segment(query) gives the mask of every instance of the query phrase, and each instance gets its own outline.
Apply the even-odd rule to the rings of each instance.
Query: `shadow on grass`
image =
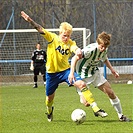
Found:
[[[84,125],[87,125],[90,124],[88,125],[92,124],[93,126],[93,123],[129,123],[133,122],[133,120],[131,120],[128,122],[122,122],[118,120],[89,120],[85,122]],[[87,123],[88,123],[89,124],[87,124]]]
[[[68,120],[56,120],[58,119],[51,121],[53,122],[65,122],[66,124],[66,122],[70,123],[72,121]]]
[[[85,122],[97,122],[100,123],[98,122],[106,123],[117,122],[121,122],[118,120],[89,120]]]
[[[84,123],[84,125],[89,125],[87,124],[92,125],[94,125],[94,123],[125,123],[125,122],[121,122],[118,120],[86,120]],[[66,123],[71,123],[73,121],[67,120],[53,120],[55,121],[51,121],[56,123],[58,122],[61,123],[59,122],[63,123],[61,122]],[[126,122],[127,123],[133,122],[131,119],[130,122]]]

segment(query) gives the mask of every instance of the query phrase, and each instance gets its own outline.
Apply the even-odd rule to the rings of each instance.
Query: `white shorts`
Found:
[[[85,78],[83,80],[87,85],[88,89],[89,87],[89,85],[92,84],[96,87],[98,87],[105,83],[107,81],[103,75],[102,72],[101,74],[99,70],[97,70],[95,74],[93,76]],[[80,90],[77,88],[77,91],[80,96],[82,94]]]

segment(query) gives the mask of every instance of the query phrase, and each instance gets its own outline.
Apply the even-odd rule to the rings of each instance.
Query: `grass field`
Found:
[[[54,104],[55,109],[54,110],[54,119],[50,124],[47,120],[45,114],[46,111],[45,106],[45,96],[44,87],[40,85],[37,89],[33,89],[32,86],[22,86],[17,85],[13,86],[2,86],[0,91],[1,95],[1,112],[2,120],[1,129],[1,133],[133,133],[133,122],[119,122],[117,115],[115,111],[111,105],[107,96],[100,91],[96,89],[91,86],[91,90],[100,108],[104,109],[109,115],[105,118],[97,117],[94,116],[91,107],[84,107],[79,101],[79,97],[76,92],[74,87],[67,87],[67,85],[60,85],[56,92]],[[125,114],[131,119],[133,119],[133,86],[124,84],[113,84],[112,87],[120,99],[122,104],[124,114]],[[81,125],[77,125],[73,123],[70,116],[72,111],[77,108],[81,108],[86,111],[87,117],[85,122]]]

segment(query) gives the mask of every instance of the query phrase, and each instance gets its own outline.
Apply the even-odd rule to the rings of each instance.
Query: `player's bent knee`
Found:
[[[75,82],[74,85],[75,86],[80,89],[87,87],[86,86],[85,82],[81,80],[79,80]]]
[[[90,106],[90,104],[85,100],[83,96],[80,96],[80,103],[84,104],[86,107]]]

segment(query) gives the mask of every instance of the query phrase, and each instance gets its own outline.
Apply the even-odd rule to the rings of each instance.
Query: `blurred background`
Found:
[[[106,69],[106,77],[110,82],[121,83],[125,83],[130,80],[133,81],[133,0],[33,0],[29,1],[15,0],[0,0],[0,19],[1,17],[0,26],[0,30],[30,29],[32,29],[31,24],[27,23],[21,18],[20,13],[23,9],[31,18],[44,27],[48,29],[54,29],[58,28],[61,22],[66,21],[72,24],[74,28],[83,28],[90,29],[91,33],[90,39],[88,43],[92,43],[96,41],[97,35],[103,31],[112,34],[111,44],[108,51],[108,56],[112,64],[120,74],[120,78],[118,79],[113,78],[109,70]],[[1,72],[0,80],[1,84],[16,83],[29,83],[33,81],[32,76],[33,73],[29,70],[30,64],[31,54],[35,48],[36,44],[39,40],[43,46],[42,48],[46,51],[46,43],[42,37],[36,33],[34,36],[33,33],[18,33],[14,32],[10,33],[6,33],[6,31],[0,31],[0,74]],[[80,32],[76,37],[74,35],[73,39],[80,38],[80,33],[82,37],[83,36]],[[105,69],[101,68],[104,74],[105,73]],[[104,66],[100,63],[100,67]],[[81,48],[84,45],[80,45]],[[19,60],[23,60],[22,62]]]

